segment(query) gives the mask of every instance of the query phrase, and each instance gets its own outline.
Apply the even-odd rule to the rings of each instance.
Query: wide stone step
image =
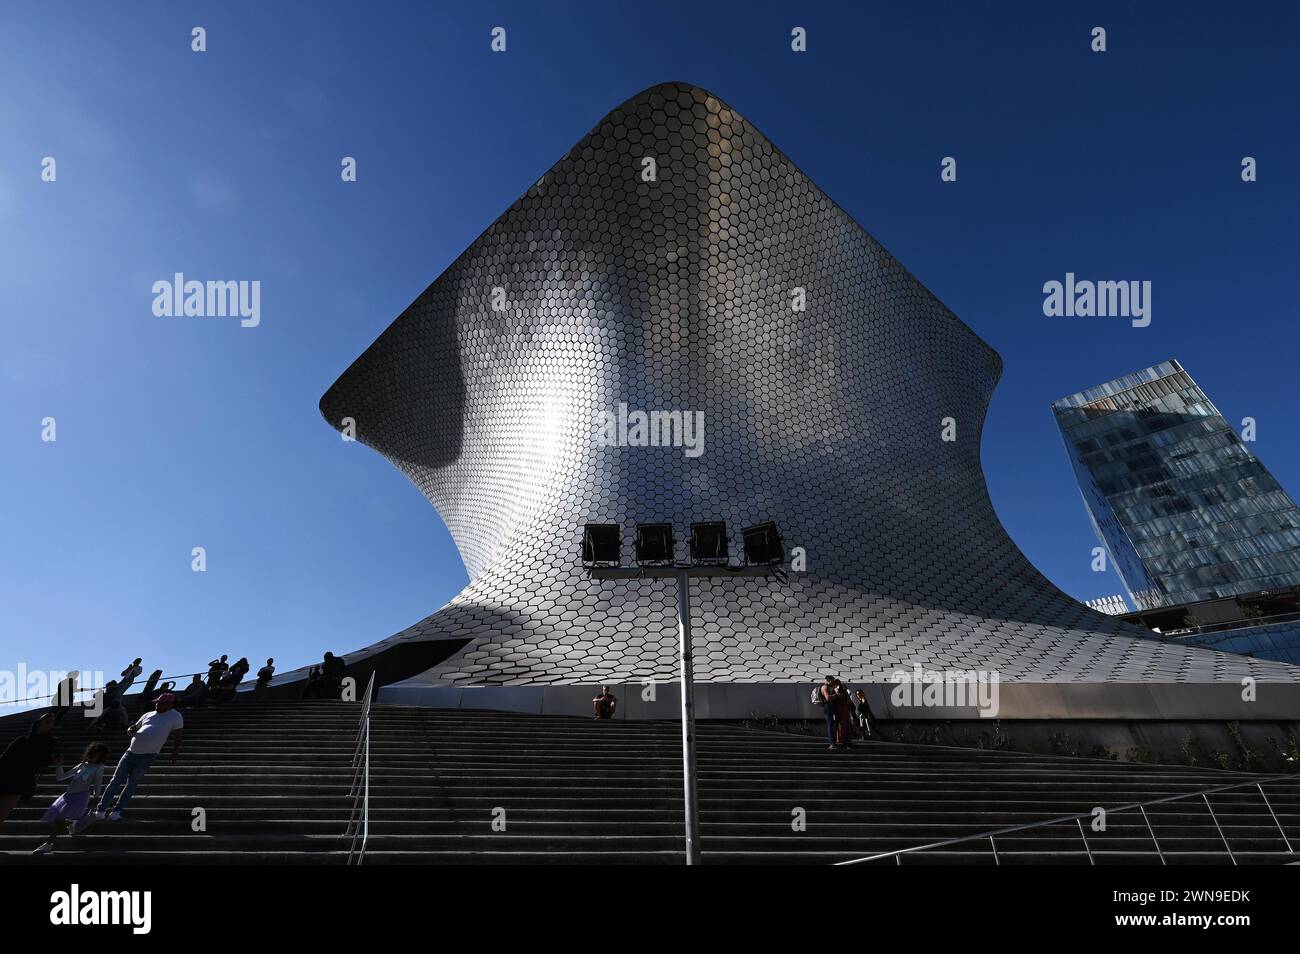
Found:
[[[377,706],[373,711],[370,757],[370,837],[366,863],[682,863],[680,731],[675,723],[633,723]],[[825,863],[947,839],[1251,779],[1245,773],[882,742],[857,745],[851,752],[831,752],[815,737],[702,722],[697,739],[703,854],[707,863]],[[33,802],[19,808],[0,829],[0,864],[342,863],[347,843],[341,837],[351,811],[358,705],[338,702],[271,703],[241,700],[188,713],[183,754],[155,762],[121,823],[101,822],[78,838],[64,839],[53,857],[33,859],[29,852],[45,835],[38,817],[62,787],[46,775]],[[1240,862],[1273,863],[1288,858],[1277,822],[1300,845],[1300,784],[1266,786],[1276,822],[1254,788],[1210,796],[1218,822]],[[1175,861],[1225,863],[1227,852],[1202,800],[1188,799],[1147,808],[1162,850]],[[1090,863],[1077,825],[1068,823],[997,836],[1001,863]],[[1148,864],[1156,861],[1150,831],[1139,813],[1111,812],[1104,833],[1085,828],[1095,864]],[[904,864],[992,864],[992,847],[973,841],[906,856]],[[87,740],[104,740],[115,758],[127,744],[124,732],[91,733],[85,720],[67,721],[57,730],[66,763]],[[25,732],[31,717],[0,719],[0,742]],[[806,812],[807,830],[795,833],[789,826],[796,806]],[[191,831],[195,807],[206,810],[206,832]],[[493,831],[494,809],[505,808],[507,831]]]

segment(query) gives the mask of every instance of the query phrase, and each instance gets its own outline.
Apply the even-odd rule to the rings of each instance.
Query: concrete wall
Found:
[[[972,706],[908,706],[895,704],[892,683],[851,685],[866,690],[873,713],[881,720],[977,722],[1085,720],[1192,721],[1300,721],[1300,685],[1258,683],[1254,701],[1242,700],[1243,688],[1235,684],[1009,683],[997,686],[996,709],[981,710]],[[490,709],[552,715],[592,715],[592,698],[599,693],[599,684],[506,687],[498,686],[467,687],[426,685],[417,679],[380,688],[380,702],[447,708]],[[696,683],[695,690],[696,715],[705,719],[821,719],[821,710],[808,699],[813,683]],[[639,682],[610,685],[619,702],[618,718],[667,719],[680,716],[678,685],[671,682],[648,686]]]

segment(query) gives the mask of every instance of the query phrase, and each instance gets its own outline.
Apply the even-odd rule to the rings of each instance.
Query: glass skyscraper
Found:
[[[1300,510],[1177,361],[1170,360],[1055,401],[1052,405],[1092,523],[1138,610],[1211,600],[1300,583]]]

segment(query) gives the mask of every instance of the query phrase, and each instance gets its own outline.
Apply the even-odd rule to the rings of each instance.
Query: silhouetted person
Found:
[[[120,684],[111,679],[97,696],[101,714],[92,722],[90,729],[95,730],[106,728],[125,728],[127,721],[122,701],[122,695]]]
[[[608,686],[602,686],[600,694],[593,699],[594,718],[598,720],[605,720],[612,719],[616,710],[618,700],[610,690]]]
[[[210,691],[200,676],[195,673],[191,682],[179,696],[177,706],[185,708],[194,708],[202,705],[210,699]]]
[[[265,695],[275,671],[274,661],[273,658],[268,658],[265,665],[258,672],[254,693],[257,698],[261,698]]]
[[[46,712],[34,721],[27,735],[12,740],[0,756],[0,824],[4,821],[16,805],[31,798],[35,791],[37,775],[54,761],[53,754],[58,739],[53,733],[56,723],[54,712]]]
[[[142,671],[141,658],[137,658],[122,671],[121,677],[118,681],[118,689],[121,694],[125,694],[136,679],[141,675]]]
[[[827,674],[822,685],[817,687],[816,694],[822,709],[827,728],[827,734],[828,748],[833,749],[836,745],[834,687],[835,677]]]
[[[237,688],[248,671],[250,667],[246,658],[241,657],[221,678],[217,690],[213,692],[213,702],[225,702],[233,699]]]
[[[835,679],[832,685],[832,694],[831,698],[834,716],[835,740],[835,748],[852,748],[852,742],[854,709],[848,689],[839,679]]]
[[[228,656],[224,654],[217,659],[210,661],[207,679],[207,685],[210,691],[215,690],[220,680],[228,670],[229,666],[227,662]]]
[[[872,736],[871,714],[865,691],[860,689],[854,692],[854,720],[860,736],[864,741]]]
[[[57,726],[75,703],[77,690],[78,671],[71,671],[59,683],[52,701],[54,722]]]
[[[327,651],[324,655],[321,671],[321,694],[322,698],[339,699],[342,695],[342,681],[345,669],[345,665],[342,659]]]
[[[322,678],[319,666],[313,665],[310,669],[302,691],[302,699],[317,699],[321,698],[321,690]]]

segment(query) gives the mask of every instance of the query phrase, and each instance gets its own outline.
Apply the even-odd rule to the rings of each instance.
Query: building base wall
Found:
[[[1225,770],[1276,774],[1300,771],[1300,722],[1262,721],[1137,721],[1113,720],[996,720],[992,722],[883,720],[876,724],[875,736],[884,741],[1001,750],[1049,755],[1151,763],[1199,766]],[[812,721],[763,726],[822,737],[824,731],[820,724]]]
[[[875,717],[875,738],[887,741],[1036,753],[1049,755],[1200,766],[1237,771],[1280,773],[1300,770],[1300,696],[1291,685],[1261,684],[1258,702],[1243,703],[1239,687],[1215,685],[1014,685],[999,686],[999,715],[981,717],[976,710],[952,708],[902,708],[888,699],[893,685],[865,685]],[[445,687],[405,683],[381,688],[379,702],[468,710],[502,710],[542,715],[591,716],[596,685],[497,687]],[[823,737],[825,730],[821,709],[810,702],[811,684],[696,684],[696,714],[699,719],[741,720],[760,728]],[[681,718],[677,684],[654,685],[653,699],[644,683],[610,685],[620,702],[616,718],[638,720]]]
[[[915,722],[958,721],[989,723],[999,720],[1102,720],[1175,722],[1230,721],[1300,721],[1300,685],[1261,682],[1254,687],[1254,699],[1243,699],[1244,687],[1234,684],[1000,683],[990,705],[899,705],[894,683],[850,685],[865,690],[872,711],[878,719]],[[592,715],[592,699],[599,693],[599,685],[493,686],[465,687],[422,684],[417,679],[381,687],[380,702],[457,709],[491,709],[543,715]],[[813,682],[801,683],[696,683],[694,692],[696,716],[703,719],[796,720],[821,718],[821,709],[809,701]],[[610,685],[619,700],[618,719],[672,719],[681,715],[678,684],[636,682]]]

